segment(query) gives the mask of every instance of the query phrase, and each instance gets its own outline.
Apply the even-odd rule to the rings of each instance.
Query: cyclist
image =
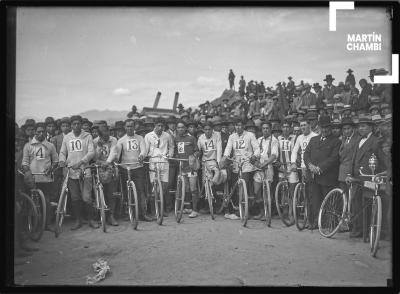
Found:
[[[54,146],[54,145],[45,139],[46,126],[45,123],[37,123],[35,126],[35,135],[31,142],[26,143],[23,150],[22,167],[25,174],[25,178],[31,178],[26,182],[32,183],[36,183],[36,187],[44,193],[46,201],[46,206],[47,208],[45,230],[51,231],[49,226],[50,222],[50,199],[54,198],[50,195],[54,192],[53,183],[53,179],[50,175],[52,171],[58,164],[58,155]],[[44,173],[47,175],[32,175],[32,173]],[[33,186],[30,188],[34,188],[34,184]]]
[[[159,164],[160,170],[160,175],[164,198],[165,199],[164,206],[164,217],[167,217],[169,212],[172,210],[173,205],[171,196],[168,192],[169,168],[169,164],[167,159],[162,157],[172,157],[174,153],[174,144],[173,137],[164,131],[165,122],[162,118],[157,118],[154,123],[154,130],[147,134],[146,134],[144,139],[146,148],[146,155],[150,157],[149,162],[159,161],[158,162],[162,161],[164,163]],[[149,171],[150,182],[153,182],[155,176],[155,172]],[[154,164],[150,164],[148,169],[154,170],[155,167]],[[151,206],[155,203],[151,201]]]
[[[305,178],[306,182],[309,182],[311,176],[307,169],[307,168],[304,162],[304,153],[309,142],[312,137],[318,136],[319,135],[311,131],[310,121],[309,123],[306,115],[300,122],[300,126],[302,134],[297,137],[295,144],[291,153],[291,167],[292,171],[296,171],[297,167],[296,160],[297,162],[298,151],[300,151],[301,163],[300,165],[302,170],[302,174]],[[307,194],[309,190],[308,185],[304,187]],[[307,219],[306,227],[311,227],[311,226]]]
[[[59,156],[59,167],[71,166],[68,182],[68,186],[71,196],[71,203],[73,216],[75,217],[75,223],[71,229],[72,230],[78,230],[82,225],[82,216],[83,210],[85,210],[89,220],[89,226],[93,228],[97,228],[99,227],[98,223],[94,221],[96,211],[92,204],[92,199],[91,195],[92,191],[92,181],[90,169],[85,169],[84,177],[81,168],[86,168],[95,155],[92,137],[89,133],[82,130],[81,127],[82,117],[79,115],[73,115],[70,120],[72,131],[64,136]]]
[[[125,128],[126,134],[119,139],[116,145],[111,151],[106,164],[110,164],[114,161],[120,161],[120,163],[129,163],[138,162],[131,165],[130,174],[136,187],[139,204],[139,219],[146,221],[152,221],[151,217],[147,215],[146,210],[145,178],[145,174],[142,161],[146,155],[146,149],[145,142],[142,136],[135,134],[135,122],[132,118],[125,121]],[[122,183],[126,183],[128,176],[126,169],[121,169],[120,172]],[[127,194],[126,185],[122,185],[124,194]]]
[[[175,153],[177,158],[184,159],[189,159],[189,162],[182,162],[182,172],[185,179],[186,195],[187,197],[191,193],[192,205],[192,210],[188,209],[184,209],[184,213],[190,213],[189,217],[193,218],[198,216],[198,207],[199,193],[197,183],[198,178],[197,173],[194,169],[195,167],[189,163],[196,161],[195,160],[198,158],[199,152],[195,136],[188,135],[185,122],[181,120],[177,124],[177,135],[175,141]]]
[[[248,188],[253,175],[254,168],[253,165],[256,161],[256,160],[260,155],[260,149],[256,138],[253,133],[244,130],[244,123],[242,120],[238,120],[235,125],[236,132],[230,135],[227,145],[224,151],[223,157],[221,160],[223,166],[226,161],[226,159],[230,154],[233,149],[234,155],[234,161],[246,160],[245,161],[242,167],[242,176],[246,183],[246,185]],[[234,185],[238,178],[238,163],[233,161],[233,173],[231,179],[231,187]],[[240,219],[237,215],[232,213],[230,214],[228,213],[228,209],[226,209],[225,214],[225,218],[234,219]]]
[[[222,154],[222,145],[220,133],[213,131],[213,123],[209,121],[205,123],[203,128],[204,134],[200,135],[197,144],[198,144],[198,148],[202,155],[201,157],[204,167],[208,167],[214,174],[215,177],[215,173],[219,174],[219,164],[221,160]],[[203,184],[207,175],[208,177],[207,171],[208,169],[204,168],[203,171]]]
[[[254,193],[256,197],[256,205],[261,208],[259,215],[254,216],[253,219],[257,219],[265,220],[265,217],[263,201],[261,194],[262,182],[263,175],[261,174],[264,173],[264,178],[268,180],[270,184],[273,179],[273,168],[271,163],[277,159],[279,155],[279,144],[278,140],[271,133],[271,122],[264,122],[261,124],[262,136],[257,139],[259,145],[260,151],[259,167],[262,168],[268,166],[264,171],[256,171],[253,178],[254,180]]]
[[[111,151],[117,143],[117,139],[110,135],[110,131],[107,124],[100,124],[98,130],[99,136],[93,140],[94,147],[95,151],[95,158],[96,164],[105,165],[107,159]],[[117,190],[117,181],[113,175],[113,171],[111,167],[110,167],[105,170],[99,169],[100,175],[99,175],[103,185],[106,204],[109,209],[109,215],[108,219],[109,223],[113,226],[117,226],[119,225],[114,216],[116,207],[116,199],[113,193]]]
[[[290,202],[293,198],[294,190],[297,182],[299,181],[297,170],[292,170],[291,165],[291,153],[294,147],[295,143],[296,135],[290,133],[290,124],[287,120],[282,123],[282,135],[278,136],[279,146],[279,161],[282,165],[279,174],[279,178],[283,178],[286,172],[289,184],[289,192],[290,198],[289,196]],[[289,208],[290,222],[294,221],[293,220],[292,206],[289,202]]]

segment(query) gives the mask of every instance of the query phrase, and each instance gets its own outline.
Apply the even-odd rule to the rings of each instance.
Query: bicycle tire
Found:
[[[212,188],[210,183],[211,182],[207,180],[205,184],[206,196],[208,200],[208,202],[210,213],[212,220],[216,220],[215,219],[213,208],[213,199]]]
[[[155,179],[154,184],[154,196],[156,215],[157,219],[157,223],[158,225],[162,225],[163,220],[164,208],[164,202],[162,184],[160,180],[159,179]]]
[[[56,213],[56,219],[55,228],[54,233],[55,231],[55,237],[57,238],[61,232],[61,228],[66,211],[67,202],[68,190],[69,189],[66,188],[62,189],[58,203]]]
[[[46,201],[45,197],[43,193],[40,189],[32,189],[31,192],[31,197],[36,207],[38,215],[36,226],[34,230],[29,234],[30,239],[31,239],[36,242],[40,240],[43,234],[45,228],[46,222]],[[37,193],[39,203],[35,203],[34,198],[34,193]]]
[[[224,194],[222,199],[221,204],[217,211],[218,214],[221,214],[223,211],[228,205],[229,201],[227,201],[228,198],[230,193],[229,192],[229,184],[227,180],[224,184]],[[235,190],[235,187],[234,188]]]
[[[275,192],[275,202],[278,214],[280,217],[282,222],[287,226],[289,226],[293,224],[290,220],[290,213],[289,215],[290,209],[290,199],[289,186],[287,182],[285,181],[280,181],[277,185]],[[287,211],[287,213],[284,213],[284,212],[285,207]]]
[[[374,258],[375,257],[377,252],[379,243],[381,230],[382,214],[382,209],[381,196],[377,195],[374,202],[373,202],[371,211],[372,211],[371,215],[370,234],[370,240],[371,254]]]
[[[100,207],[100,217],[102,229],[105,234],[107,230],[106,221],[105,204],[104,193],[102,185],[99,185],[98,189],[97,190]]]
[[[271,197],[269,183],[267,180],[264,180],[262,188],[262,192],[264,208],[264,212],[266,221],[266,224],[269,228],[271,225],[271,201]]]
[[[137,193],[135,185],[133,181],[129,181],[127,182],[128,200],[128,211],[130,222],[132,226],[133,229],[136,230],[138,225],[138,219],[139,213],[138,208],[139,210],[138,204],[138,200]],[[134,206],[134,210],[133,212],[133,208]]]
[[[320,234],[325,237],[330,238],[336,233],[343,222],[345,216],[347,205],[347,201],[346,196],[343,190],[339,188],[335,188],[328,192],[323,201],[320,208],[318,218],[318,226]],[[326,227],[327,231],[324,231]],[[328,222],[328,224],[325,223]]]
[[[37,222],[39,215],[35,204],[31,197],[27,195],[27,194],[23,192],[19,192],[22,197],[25,201],[24,202],[24,208],[23,210],[28,220],[28,232],[31,233],[31,231],[35,231],[34,230],[37,225],[36,221]],[[29,207],[25,206],[29,204]]]
[[[185,198],[185,182],[183,178],[183,176],[179,175],[181,176],[178,176],[176,189],[175,202],[175,217],[177,222],[180,223],[183,213]]]
[[[305,194],[305,187],[303,183],[299,182],[296,186],[294,191],[293,200],[293,213],[295,224],[298,230],[301,231],[305,228],[308,216],[308,201]]]
[[[246,183],[244,180],[245,179],[239,179],[238,187],[239,191],[239,208],[240,218],[243,226],[245,227],[247,223],[248,219],[248,197]]]

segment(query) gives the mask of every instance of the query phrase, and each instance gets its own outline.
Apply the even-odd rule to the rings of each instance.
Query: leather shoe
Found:
[[[363,236],[362,232],[353,231],[355,232],[350,232],[350,238],[359,238]]]
[[[153,220],[152,217],[149,216],[145,214],[146,215],[143,215],[142,219],[147,222],[151,222]]]
[[[89,225],[90,227],[95,229],[99,228],[99,224],[97,222],[93,220],[89,220]]]

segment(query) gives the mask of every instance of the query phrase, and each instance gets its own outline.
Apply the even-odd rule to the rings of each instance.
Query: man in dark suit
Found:
[[[332,189],[337,186],[338,171],[339,165],[339,154],[340,140],[336,137],[332,135],[330,117],[324,116],[320,118],[319,124],[321,128],[321,134],[310,139],[310,141],[304,153],[304,160],[306,167],[312,172],[312,179],[310,182],[310,193],[309,198],[311,202],[309,208],[310,213],[309,218],[309,228],[314,230],[317,226],[317,218],[322,201],[326,194]]]
[[[333,97],[337,92],[336,88],[332,83],[334,79],[331,74],[328,74],[324,80],[325,82],[326,80],[326,84],[323,90],[323,100],[327,101],[325,102],[326,104],[330,103],[334,103]]]
[[[352,162],[353,156],[355,149],[358,145],[360,138],[358,131],[355,129],[355,125],[351,118],[343,118],[341,124],[343,137],[342,135],[342,141],[341,145],[339,149],[339,160],[340,160],[338,181],[341,189],[347,192],[347,185],[345,181],[348,174],[351,174],[352,170]]]
[[[352,159],[352,167],[350,175],[346,178],[346,182],[351,182],[351,176],[363,180],[371,180],[370,176],[365,178],[361,176],[359,170],[362,169],[363,174],[372,174],[372,171],[369,167],[369,159],[373,153],[378,158],[378,162],[375,174],[385,170],[385,157],[379,143],[379,139],[373,135],[373,122],[370,115],[364,115],[360,116],[359,115],[358,130],[360,137],[354,151]],[[352,192],[352,202],[351,206],[353,215],[357,214],[362,208],[362,197],[368,198],[372,196],[373,192],[371,190],[362,187],[358,185],[354,185],[354,189]],[[354,219],[352,230],[350,237],[362,237],[362,219],[361,215]]]

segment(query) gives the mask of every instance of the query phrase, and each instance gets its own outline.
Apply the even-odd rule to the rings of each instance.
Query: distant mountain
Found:
[[[78,114],[83,117],[87,118],[91,121],[98,120],[105,120],[109,123],[114,123],[115,121],[127,119],[127,115],[129,111],[125,111],[111,110],[105,109],[107,110],[91,110]]]

